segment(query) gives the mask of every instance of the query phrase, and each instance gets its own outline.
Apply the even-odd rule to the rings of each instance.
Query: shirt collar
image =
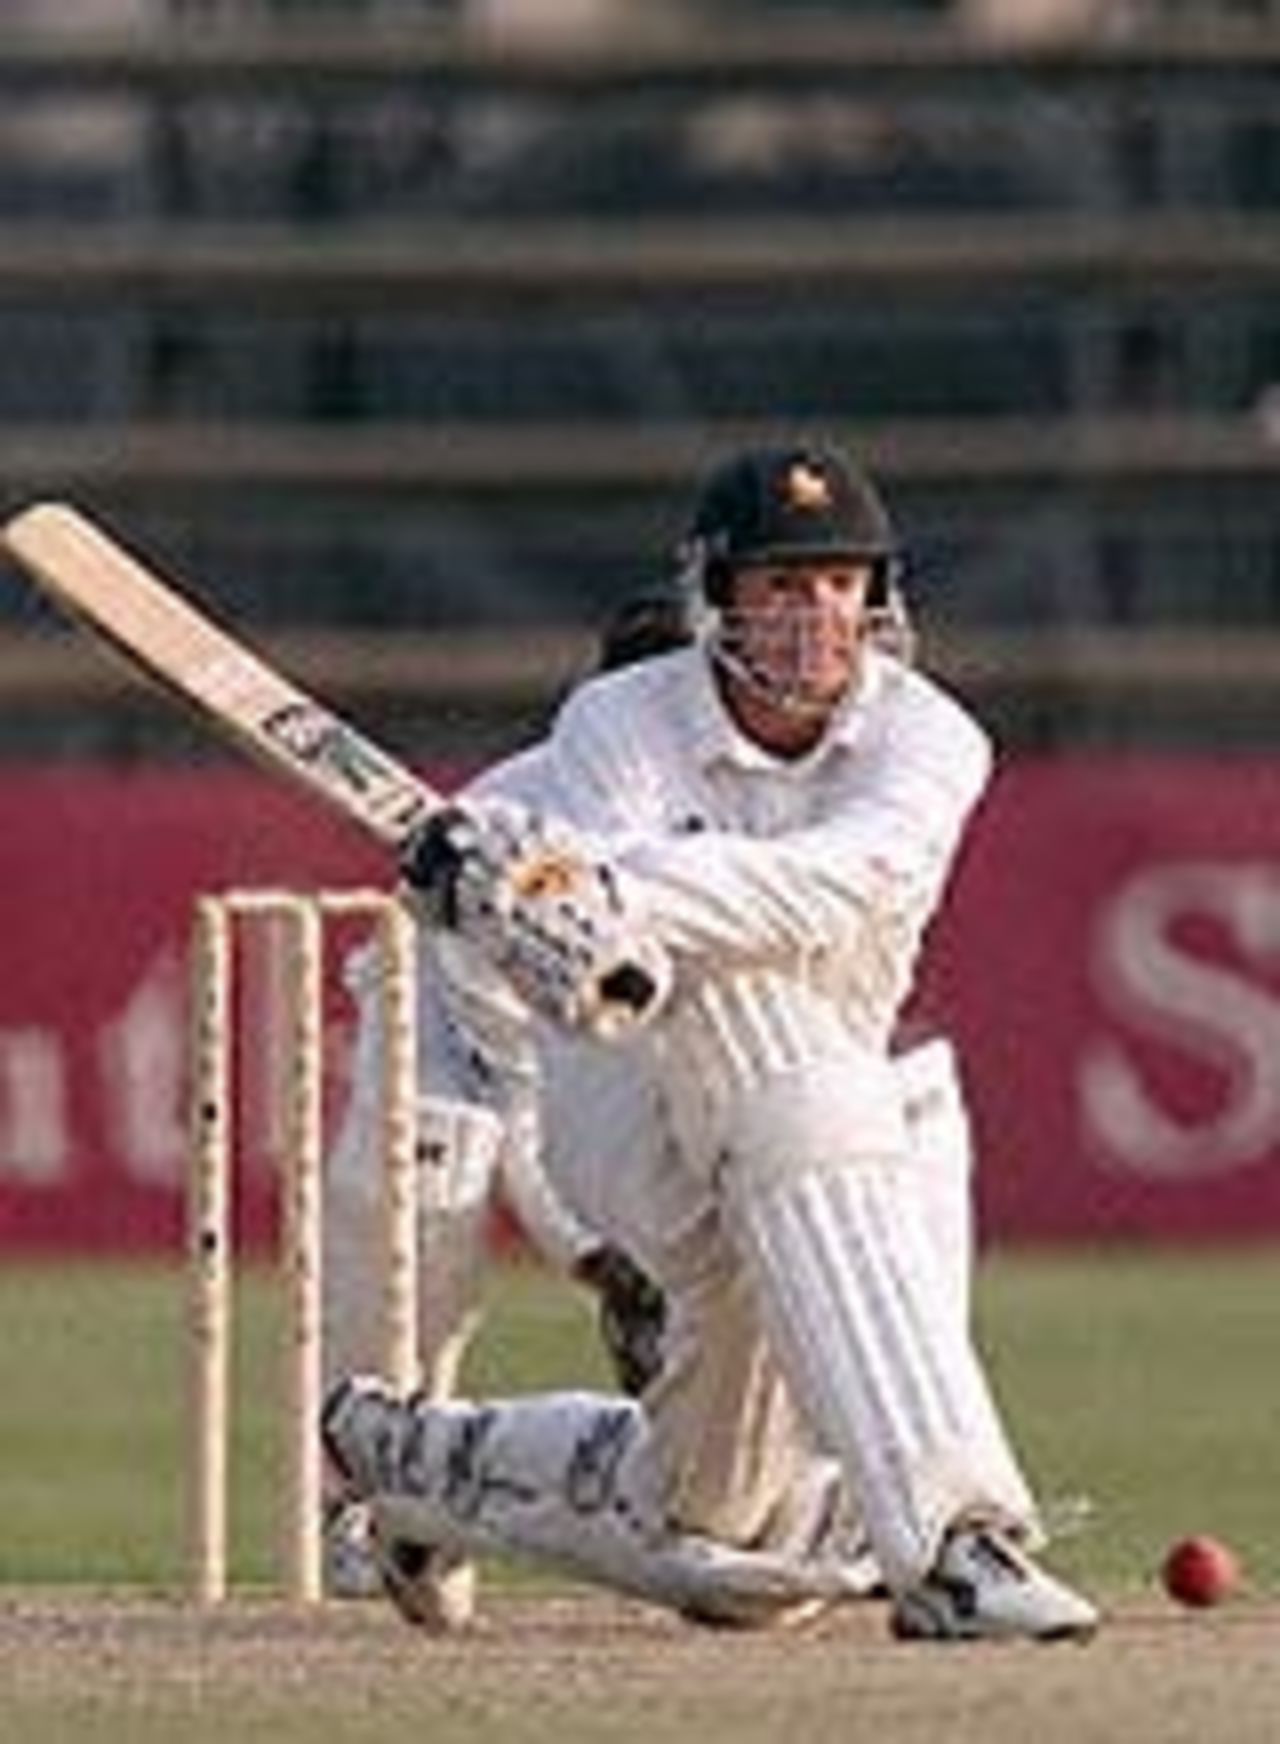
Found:
[[[886,678],[886,658],[874,647],[866,650],[859,682],[839,706],[821,739],[807,755],[793,761],[778,759],[744,735],[733,722],[720,697],[706,650],[700,647],[684,651],[690,677],[690,749],[697,765],[705,770],[724,762],[742,769],[807,771],[835,750],[852,750],[864,729],[867,715],[884,689]]]

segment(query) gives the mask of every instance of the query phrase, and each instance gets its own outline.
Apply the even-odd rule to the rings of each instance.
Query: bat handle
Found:
[[[645,967],[639,963],[627,962],[618,965],[602,976],[598,985],[599,996],[604,1004],[612,1006],[616,1005],[640,1017],[644,1016],[660,997],[662,992],[658,979]]]
[[[671,963],[665,952],[656,948],[642,957],[630,957],[616,963],[601,974],[594,985],[593,1010],[587,1028],[602,1039],[616,1039],[643,1027],[655,1019],[667,1003],[673,980]]]

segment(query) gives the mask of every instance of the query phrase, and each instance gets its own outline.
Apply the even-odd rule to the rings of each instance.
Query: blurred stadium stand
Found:
[[[3,507],[58,493],[99,511],[309,681],[424,754],[488,752],[538,716],[584,659],[592,623],[663,564],[705,463],[740,439],[802,429],[849,441],[885,480],[908,535],[930,657],[1016,745],[1275,744],[1280,719],[1280,5],[1146,0],[916,0],[807,7],[707,0],[625,7],[617,0],[65,0],[55,9],[24,0],[0,46],[0,481]],[[0,589],[0,752],[138,754],[203,746],[46,617],[17,583]]]

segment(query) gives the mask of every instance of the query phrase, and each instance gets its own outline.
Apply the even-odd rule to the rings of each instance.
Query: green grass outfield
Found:
[[[1034,1481],[1050,1503],[1086,1496],[1094,1509],[1089,1524],[1062,1540],[1054,1555],[1059,1568],[1109,1595],[1148,1593],[1163,1546],[1185,1531],[1213,1531],[1236,1545],[1255,1588],[1280,1594],[1280,1396],[1276,1352],[1280,1305],[1280,1249],[1208,1255],[1117,1251],[1084,1256],[995,1255],[982,1268],[979,1295],[981,1336],[1003,1404]],[[0,1495],[3,1499],[0,1583],[36,1587],[126,1583],[164,1594],[181,1580],[183,1333],[182,1280],[171,1270],[117,1265],[8,1264],[0,1274]],[[586,1300],[536,1269],[517,1265],[493,1272],[490,1313],[470,1372],[475,1391],[505,1391],[603,1381]],[[237,1321],[237,1429],[234,1464],[234,1560],[236,1577],[256,1584],[269,1580],[273,1551],[278,1379],[276,1294],[268,1278],[255,1273],[239,1291]]]

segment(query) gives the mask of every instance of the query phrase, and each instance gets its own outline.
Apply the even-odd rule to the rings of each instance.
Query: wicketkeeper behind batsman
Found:
[[[579,1394],[472,1405],[399,1402],[372,1379],[340,1383],[326,1407],[326,1444],[353,1490],[373,1501],[389,1582],[412,1612],[412,1583],[439,1557],[496,1548],[544,1555],[584,1575],[709,1619],[786,1620],[853,1589],[846,1567],[795,1554],[778,1514],[793,1504],[800,1461],[815,1450],[834,1458],[892,1598],[894,1626],[904,1636],[1079,1638],[1097,1627],[1095,1608],[1030,1560],[1041,1530],[963,1323],[953,1310],[911,1177],[910,1142],[887,1049],[921,943],[992,761],[986,733],[934,683],[868,644],[868,626],[893,587],[896,542],[875,489],[836,453],[799,446],[740,455],[709,478],[695,516],[685,558],[708,619],[699,645],[587,683],[565,703],[549,739],[558,853],[567,824],[599,865],[631,927],[670,965],[671,990],[656,1020],[620,1042],[567,1035],[548,1052],[543,1093],[546,1167],[559,1192],[590,1225],[635,1256],[665,1289],[670,1316],[661,1375],[640,1405]],[[514,823],[477,805],[427,829],[403,867],[431,916],[489,949]],[[551,1010],[582,949],[569,923],[552,931]],[[515,822],[525,858],[539,825]]]

